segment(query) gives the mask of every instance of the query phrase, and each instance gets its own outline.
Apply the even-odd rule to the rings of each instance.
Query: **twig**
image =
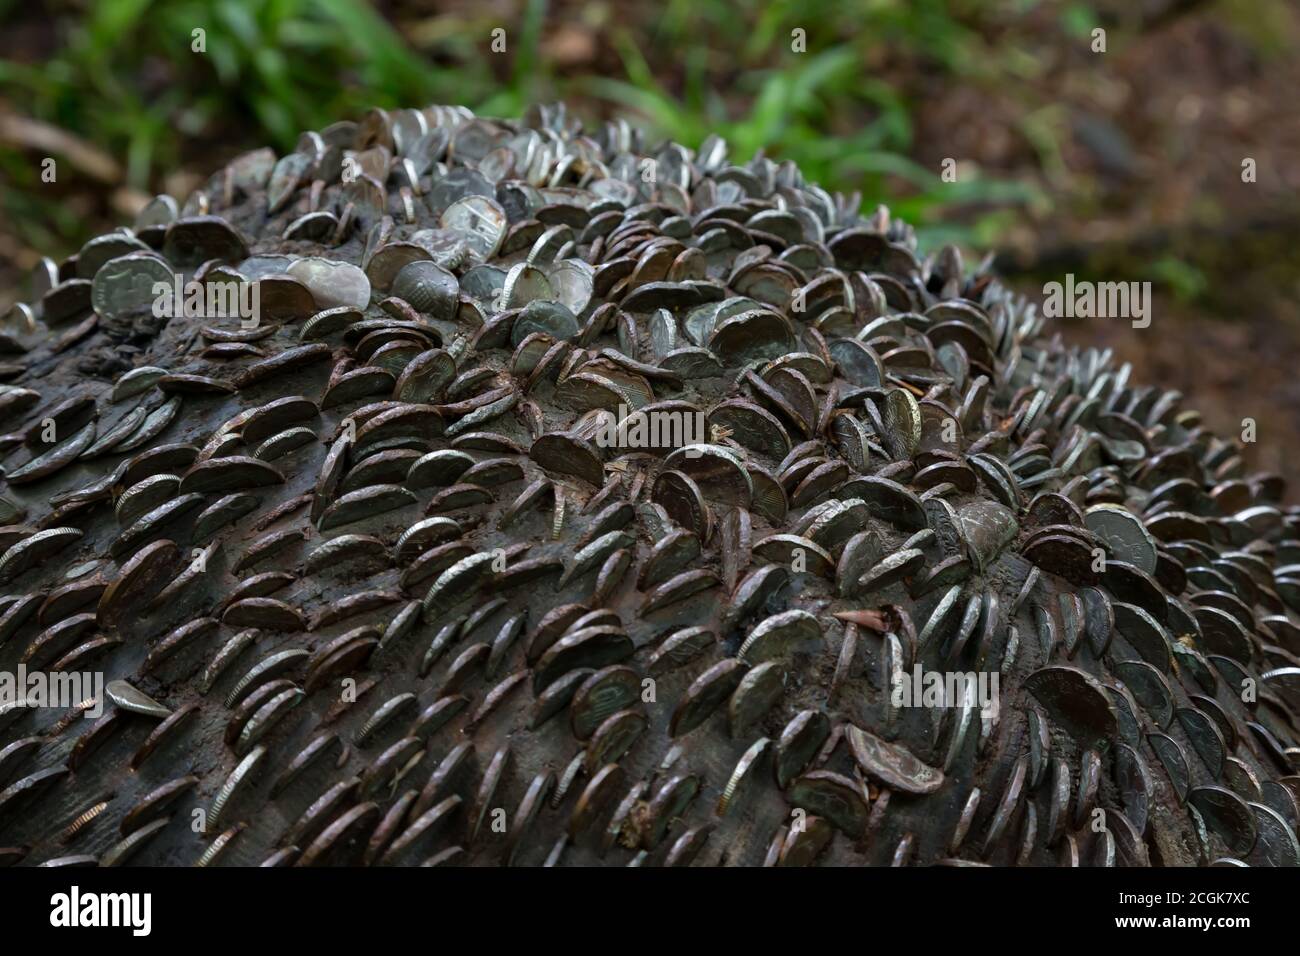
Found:
[[[103,183],[116,184],[122,180],[122,168],[109,155],[71,133],[41,121],[9,113],[0,113],[0,140],[20,147],[62,156],[81,172]]]

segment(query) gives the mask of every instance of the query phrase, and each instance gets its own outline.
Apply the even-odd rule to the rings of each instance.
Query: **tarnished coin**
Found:
[[[444,210],[440,219],[441,228],[456,232],[464,241],[477,261],[485,261],[493,256],[499,247],[504,237],[508,221],[505,211],[495,200],[482,196],[466,196],[455,201]]]
[[[855,760],[863,772],[893,789],[920,794],[933,792],[943,786],[944,776],[941,771],[927,766],[901,745],[889,743],[853,725],[846,727],[846,736]]]
[[[788,792],[788,798],[795,806],[825,818],[838,828],[855,837],[860,837],[868,826],[869,804],[863,787],[847,777],[825,770],[815,770],[803,775],[792,783]]]
[[[1089,508],[1085,518],[1088,527],[1098,538],[1113,556],[1137,567],[1149,574],[1154,574],[1156,569],[1156,547],[1155,540],[1138,517],[1119,505],[1100,504]]]
[[[178,278],[168,265],[152,253],[135,252],[109,260],[94,274],[91,291],[91,301],[96,312],[107,320],[120,320],[131,316],[169,314],[154,311],[164,296],[172,296]]]

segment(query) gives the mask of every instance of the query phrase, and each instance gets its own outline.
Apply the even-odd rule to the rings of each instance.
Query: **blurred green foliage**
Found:
[[[59,5],[41,32],[53,49],[29,60],[0,59],[0,90],[12,109],[80,136],[123,162],[128,186],[156,192],[168,170],[208,171],[229,155],[265,142],[289,150],[300,132],[379,106],[465,103],[485,115],[517,115],[529,102],[554,98],[574,99],[584,115],[633,110],[657,133],[694,146],[711,131],[726,137],[740,161],[760,150],[798,162],[810,178],[832,189],[860,191],[868,208],[888,194],[895,213],[917,223],[927,238],[991,243],[1027,203],[1043,208],[1045,197],[1029,184],[985,178],[972,168],[956,183],[943,183],[935,169],[917,163],[912,105],[890,72],[899,63],[987,88],[1030,81],[1044,69],[1030,44],[1008,40],[1006,31],[1045,4],[1032,0],[677,0],[641,9],[623,2],[552,3],[520,0],[508,18],[475,2],[441,3],[436,15],[413,3],[384,4],[384,15],[362,0],[87,0]],[[90,222],[38,206],[42,201],[23,188],[5,190],[4,212],[21,219],[24,239],[79,241]],[[597,61],[574,68],[556,62],[544,39],[560,22],[597,35]],[[0,146],[0,176],[20,187],[36,184],[32,155]],[[1088,4],[1049,4],[1062,35],[1085,33],[1093,18]],[[1042,119],[1020,131],[1047,167],[1056,160],[1055,125]],[[19,0],[0,0],[0,22],[31,16]],[[491,30],[507,29],[506,55],[489,53]],[[806,30],[806,53],[791,50],[794,29]],[[205,30],[203,53],[192,50],[195,29]]]

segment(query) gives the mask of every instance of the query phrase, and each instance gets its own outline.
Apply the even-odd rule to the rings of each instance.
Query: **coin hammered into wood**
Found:
[[[1213,435],[1177,393],[1134,382],[1108,349],[1065,347],[1036,307],[951,246],[924,250],[906,222],[808,182],[796,165],[762,155],[737,163],[714,134],[694,149],[654,141],[622,119],[585,129],[559,104],[511,120],[481,119],[460,106],[380,111],[300,137],[295,152],[244,154],[182,202],[159,196],[130,227],[92,241],[65,264],[46,261],[10,318],[14,373],[1,385],[0,674],[45,668],[88,679],[75,699],[0,698],[0,861],[156,865],[1175,865],[1300,864],[1300,516],[1276,475],[1249,472],[1237,441]],[[157,309],[155,282],[205,298],[204,314]]]

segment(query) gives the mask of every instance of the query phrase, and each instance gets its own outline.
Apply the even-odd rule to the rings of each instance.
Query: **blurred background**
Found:
[[[66,257],[89,238],[124,222],[157,191],[183,197],[231,156],[263,144],[289,151],[300,131],[359,116],[366,107],[462,103],[485,115],[517,116],[531,101],[565,98],[587,120],[630,114],[655,133],[694,146],[711,130],[726,137],[741,160],[758,150],[797,161],[811,178],[836,191],[861,190],[868,210],[881,201],[916,225],[926,248],[947,241],[996,252],[1009,282],[1033,295],[1068,272],[1097,281],[1151,281],[1156,295],[1152,324],[1142,331],[1119,319],[1061,320],[1059,330],[1070,341],[1112,346],[1145,380],[1180,389],[1216,429],[1240,436],[1243,417],[1257,421],[1258,443],[1247,450],[1255,465],[1300,477],[1300,222],[1299,7],[1294,0],[895,0],[471,0],[368,2],[361,0],[0,0],[0,313],[26,296],[27,274],[40,253]],[[506,30],[506,52],[491,53],[492,30]],[[40,178],[46,156],[58,161],[55,183]],[[940,178],[945,159],[956,160],[957,182]],[[205,52],[192,51],[192,30],[205,30]],[[791,49],[795,30],[804,30],[806,50]],[[1247,159],[1255,181],[1242,181]]]

